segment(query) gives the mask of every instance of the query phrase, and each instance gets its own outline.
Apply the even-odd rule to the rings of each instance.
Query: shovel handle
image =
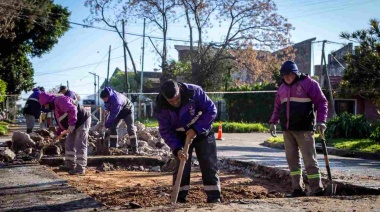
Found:
[[[172,192],[171,199],[171,203],[174,204],[177,202],[177,199],[179,192],[181,182],[184,169],[185,165],[187,161],[188,160],[181,160],[180,163],[178,170],[176,179],[174,187]],[[189,148],[192,142],[192,139],[188,136],[187,135],[186,140],[184,147],[184,150],[185,154],[188,154]]]
[[[322,133],[321,131],[320,136],[322,147],[322,152],[323,150],[325,164],[327,171],[328,175],[328,179],[331,181],[332,181],[332,177],[330,167],[328,156],[327,148],[326,145],[326,141],[325,136],[323,132]]]

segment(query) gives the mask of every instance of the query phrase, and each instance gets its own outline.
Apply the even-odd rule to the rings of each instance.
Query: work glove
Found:
[[[276,137],[276,125],[272,123],[270,125],[270,132],[273,137]]]
[[[322,122],[317,122],[316,127],[316,133],[323,134],[324,134],[324,133],[326,129],[326,124]]]
[[[68,132],[71,133],[75,130],[75,126],[69,126],[68,128]]]

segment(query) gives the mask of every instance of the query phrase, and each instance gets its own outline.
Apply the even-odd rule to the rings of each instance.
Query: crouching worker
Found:
[[[33,92],[29,97],[26,102],[25,106],[23,110],[23,114],[26,120],[27,129],[26,133],[27,131],[28,134],[32,132],[35,124],[35,120],[40,118],[41,110],[41,106],[38,100],[40,95],[41,91],[39,87],[32,89]]]
[[[186,164],[184,170],[177,200],[181,203],[185,203],[189,188],[190,182],[191,160],[193,149],[195,150],[201,171],[204,188],[207,198],[207,203],[219,203],[221,200],[221,188],[218,174],[217,159],[217,153],[214,133],[212,130],[212,123],[216,116],[217,112],[215,105],[199,86],[191,84],[179,83],[173,80],[168,80],[162,84],[159,95],[156,100],[156,114],[159,125],[159,133],[171,149],[176,157],[176,167],[173,176],[173,185],[175,184],[180,162],[180,160],[186,160]],[[185,142],[187,136],[194,139],[187,154],[183,149]]]
[[[302,173],[299,150],[301,152],[307,174],[312,196],[320,196],[324,194],[324,189],[321,180],[321,175],[316,156],[314,133],[315,116],[314,111],[317,110],[317,120],[316,129],[320,132],[324,132],[326,128],[325,124],[327,116],[327,101],[318,83],[307,75],[300,73],[295,63],[291,61],[286,61],[282,66],[280,72],[283,79],[283,83],[279,88],[276,96],[273,114],[270,120],[270,128],[272,135],[275,134],[275,127],[279,119],[283,133],[286,157],[292,180],[293,193],[286,196],[293,197],[306,196],[305,190],[302,177]]]
[[[40,104],[53,111],[55,115],[56,121],[58,125],[57,135],[60,135],[64,130],[68,133],[65,144],[65,165],[60,167],[61,171],[62,170],[68,171],[70,175],[84,175],[86,170],[87,162],[87,156],[88,134],[90,126],[91,120],[91,116],[90,112],[85,110],[82,106],[74,104],[72,98],[65,96],[55,96],[51,94],[45,93],[40,93],[39,100]]]
[[[105,87],[103,91],[100,94],[100,96],[104,102],[106,110],[104,114],[109,114],[107,119],[105,123],[105,128],[110,128],[110,147],[117,147],[118,136],[117,129],[119,124],[122,119],[124,120],[127,126],[127,131],[130,139],[130,143],[132,150],[132,154],[138,154],[138,146],[136,133],[136,129],[134,125],[134,108],[133,104],[127,97],[122,94],[117,92],[109,87]]]

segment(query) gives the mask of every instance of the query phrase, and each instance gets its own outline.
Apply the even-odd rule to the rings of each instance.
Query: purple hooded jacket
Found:
[[[133,109],[133,105],[132,103],[127,97],[120,93],[114,90],[109,87],[105,87],[104,91],[105,90],[107,90],[109,94],[109,98],[107,102],[104,102],[106,110],[110,111],[110,114],[107,119],[105,123],[105,128],[110,128],[113,123],[119,118],[124,118],[131,114]]]
[[[279,119],[283,130],[298,131],[314,131],[315,116],[314,111],[317,110],[317,122],[326,122],[327,116],[327,101],[318,83],[307,75],[303,74],[290,85],[283,83],[278,89],[275,101],[273,113],[269,123],[277,124]]]
[[[62,131],[67,129],[67,126],[63,126],[62,122],[60,120],[65,119],[63,118],[68,117],[68,125],[72,126],[76,126],[77,122],[77,115],[78,113],[77,106],[72,103],[72,99],[66,96],[57,96],[47,93],[42,92],[39,97],[39,101],[41,105],[44,105],[49,103],[52,107],[50,108],[55,111],[54,112],[57,123],[60,129],[58,133],[59,135]]]
[[[181,107],[178,114],[171,105],[170,105],[162,94],[158,94],[156,101],[157,104],[156,109],[156,116],[158,120],[160,134],[165,141],[173,151],[184,146],[183,145],[177,136],[177,132],[181,131],[185,132],[190,129],[194,129],[198,135],[207,135],[212,128],[212,123],[217,115],[217,109],[212,101],[205,93],[200,86],[194,85],[192,84],[178,83],[181,95]],[[198,118],[193,124],[192,121],[198,115],[201,110],[202,114]]]
[[[39,102],[39,96],[41,93],[42,92],[38,89],[40,88],[35,88],[32,90],[33,92],[26,101],[23,113],[33,115],[37,120],[40,116],[41,112],[41,106]]]
[[[65,94],[63,95],[66,96],[67,96],[71,98],[76,101],[77,101],[77,98],[74,92],[70,90],[67,90]]]

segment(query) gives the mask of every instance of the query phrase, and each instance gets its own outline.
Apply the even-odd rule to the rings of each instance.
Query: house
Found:
[[[375,121],[380,120],[380,114],[377,107],[373,102],[366,99],[359,95],[353,95],[348,98],[334,98],[335,113],[339,115],[344,112],[355,114],[364,114],[367,120],[371,121]],[[341,83],[345,68],[347,64],[344,58],[348,53],[353,53],[353,43],[349,43],[341,48],[335,51],[328,55],[327,66],[327,71],[329,75],[330,81],[331,86],[333,91],[339,91],[339,84]],[[322,89],[327,91],[328,87],[326,73],[321,74],[321,69],[320,65],[315,65],[316,75],[320,76]],[[333,117],[333,111],[330,103],[329,108],[328,118]]]

